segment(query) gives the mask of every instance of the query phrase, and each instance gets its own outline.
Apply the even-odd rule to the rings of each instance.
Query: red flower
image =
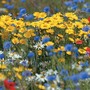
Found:
[[[88,18],[89,24],[90,22],[90,15]]]
[[[86,51],[90,56],[90,47],[88,47],[87,46]]]
[[[82,44],[84,42],[82,40],[78,40],[77,39],[76,44]]]
[[[10,81],[7,79],[5,80],[4,81],[4,85],[6,89],[11,90],[16,90],[15,87],[15,82]]]

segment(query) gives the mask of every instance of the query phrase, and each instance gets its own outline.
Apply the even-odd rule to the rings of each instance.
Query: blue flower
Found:
[[[22,61],[19,63],[24,66],[28,66],[28,61],[26,60]]]
[[[26,9],[24,8],[20,9],[20,13],[19,11],[20,14],[25,14],[26,13]]]
[[[50,7],[49,6],[45,6],[47,7],[44,7],[43,11],[47,13],[48,12],[50,11]]]
[[[85,9],[86,8],[90,8],[90,2],[88,2],[84,4]]]
[[[10,41],[5,41],[3,45],[3,48],[6,50],[10,49],[12,45]]]
[[[35,55],[32,51],[28,53],[28,58],[31,58],[35,56]]]
[[[73,2],[71,1],[67,1],[63,3],[67,6],[72,6]]]
[[[86,35],[90,38],[90,34]]]
[[[10,10],[14,8],[14,4],[10,5],[7,4],[6,7],[9,11]]]
[[[22,76],[27,77],[32,75],[32,73],[31,72],[27,70],[27,71],[22,72]]]
[[[7,8],[8,6],[8,4],[4,4],[4,7]]]
[[[85,2],[85,0],[73,0],[74,3],[81,3]]]
[[[3,53],[1,54],[0,55],[0,59],[3,59],[5,57]]]
[[[86,11],[86,13],[90,13],[90,8],[87,8]]]
[[[81,12],[82,10],[82,12],[86,12],[86,9],[88,8],[82,8]]]
[[[63,75],[67,76],[68,75],[68,71],[64,69],[62,69],[60,73],[60,75],[65,76]]]
[[[76,74],[73,75],[68,78],[73,81],[75,83],[77,83],[79,80],[79,75],[78,74],[74,75]]]
[[[87,72],[81,72],[79,75],[80,80],[81,79],[85,79],[89,78],[89,76]]]
[[[50,81],[56,80],[56,75],[49,75],[51,76],[47,76],[47,80]]]
[[[5,90],[3,86],[0,86],[0,90]]]
[[[29,14],[31,15],[24,16],[24,19],[28,21],[29,20],[33,20],[34,18],[33,14]]]
[[[68,51],[72,51],[73,45],[71,44],[66,44],[65,46],[65,50]]]
[[[79,7],[75,4],[71,6],[72,11],[73,10],[75,10]]]
[[[48,37],[46,37],[42,39],[42,43],[46,43],[46,42],[50,41],[50,38]]]
[[[53,52],[49,52],[48,55],[51,56],[55,55],[55,53]]]
[[[34,39],[34,41],[39,41],[40,40],[40,36],[35,36]]]
[[[48,51],[50,51],[55,47],[51,46],[47,46],[46,49]]]
[[[78,49],[76,46],[75,48],[73,48],[74,55],[77,59],[79,55]]]
[[[23,3],[27,1],[25,0],[21,0],[22,3],[23,1]]]
[[[89,66],[89,62],[87,61],[83,63],[80,63],[81,66],[84,67],[82,66],[88,67]]]
[[[57,54],[62,55],[62,51],[61,50],[57,52],[59,53]]]
[[[49,87],[51,85],[48,83],[44,83],[45,88],[46,87]]]
[[[84,3],[86,1],[84,0],[79,0],[80,3]]]
[[[90,27],[88,26],[84,26],[82,29],[83,31],[88,32],[89,29],[90,31]]]

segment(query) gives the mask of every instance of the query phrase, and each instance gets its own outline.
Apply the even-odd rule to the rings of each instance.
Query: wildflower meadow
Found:
[[[90,0],[0,0],[0,90],[90,90]]]

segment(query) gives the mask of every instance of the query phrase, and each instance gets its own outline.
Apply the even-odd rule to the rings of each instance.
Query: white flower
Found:
[[[0,54],[3,54],[3,51],[0,51]]]
[[[41,43],[43,42],[39,42],[37,43],[33,46],[33,47],[37,49],[41,49],[44,48],[45,44]]]
[[[27,77],[25,80],[29,81],[33,81],[35,78],[35,76],[29,76],[31,77]]]
[[[76,63],[72,64],[72,69],[75,69],[76,65]]]
[[[88,74],[89,76],[90,74],[90,68],[86,68],[85,70]]]
[[[18,54],[14,54],[12,58],[17,59],[21,58],[22,57]]]
[[[8,52],[8,57],[14,59],[12,60],[18,59],[23,57],[18,54],[14,52]]]
[[[36,74],[36,76],[35,80],[40,82],[44,82],[46,79],[44,75],[40,74]]]
[[[80,65],[79,65],[75,68],[79,71],[81,71],[82,70],[82,66]]]
[[[52,75],[53,71],[54,70],[50,69],[45,73],[46,76],[51,75]]]

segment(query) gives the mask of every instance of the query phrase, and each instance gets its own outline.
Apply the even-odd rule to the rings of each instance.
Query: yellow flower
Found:
[[[8,72],[9,77],[11,75],[13,74],[10,72]]]
[[[61,51],[65,51],[65,50],[64,46],[62,46],[60,47]]]
[[[26,27],[27,26],[30,26],[32,24],[29,22],[25,22]]]
[[[47,46],[54,45],[54,43],[50,41],[44,44]]]
[[[85,32],[81,30],[78,32],[78,36],[82,36],[84,33]]]
[[[58,34],[58,37],[63,38],[63,35],[62,34]]]
[[[70,29],[66,29],[65,33],[66,32],[68,34],[74,34],[74,30]]]
[[[40,12],[35,12],[32,14],[36,17],[38,17],[39,13]]]
[[[71,55],[72,54],[71,51],[67,51],[66,54]]]
[[[38,50],[37,53],[38,51],[38,55],[42,55],[42,50]]]
[[[22,35],[18,33],[18,34],[15,35],[19,38],[22,38]]]
[[[58,52],[58,49],[55,49],[52,51],[57,52]]]
[[[64,22],[64,23],[68,29],[74,29],[74,23],[70,21],[66,22],[68,23]]]
[[[86,54],[86,51],[85,50],[80,48],[79,50],[78,48],[78,52],[81,54]]]
[[[12,43],[17,44],[19,43],[19,39],[15,37],[12,39]]]
[[[28,31],[24,33],[24,37],[27,38],[31,38],[29,37],[35,36],[34,30],[30,29],[31,30],[26,30]]]
[[[65,59],[63,58],[59,58],[58,61],[61,62],[65,62]]]
[[[6,26],[4,22],[0,21],[0,28],[6,29]]]
[[[19,68],[15,67],[13,69],[17,72],[22,72],[24,68],[21,66],[17,67]]]
[[[53,29],[49,29],[45,31],[48,33],[51,34],[55,33],[54,32],[54,30]]]
[[[7,2],[4,0],[2,0],[2,4],[5,4]]]
[[[45,18],[47,16],[45,12],[34,12],[33,16],[34,14],[35,18],[39,19],[37,18]]]
[[[18,73],[16,73],[16,77],[20,79],[21,80],[22,80],[22,76]]]
[[[56,27],[61,29],[65,29],[67,27],[63,24],[57,24]]]
[[[45,12],[41,12],[39,18],[45,18],[47,15]]]
[[[56,84],[52,83],[51,86],[53,88],[57,87],[56,86]]]
[[[80,21],[85,24],[89,24],[89,23],[88,19],[82,18]]]
[[[1,65],[0,66],[1,69],[6,69],[8,67],[4,64],[3,64]]]
[[[19,31],[21,33],[23,33],[27,30],[24,28],[20,28]]]
[[[45,86],[44,86],[40,84],[38,86],[39,89],[44,90],[45,90]]]
[[[25,70],[27,70],[31,72],[32,70],[32,68],[25,68]]]
[[[26,40],[24,39],[20,39],[20,44],[26,44]]]
[[[15,29],[15,27],[10,25],[10,26],[7,27],[6,31],[11,32],[13,32]]]
[[[17,28],[21,28],[25,26],[25,22],[24,22],[21,20],[16,20],[18,21],[14,21],[16,22],[14,23]]]
[[[69,37],[69,40],[73,43],[74,43],[74,39]]]
[[[49,29],[51,26],[47,23],[42,23],[40,27],[42,29]]]
[[[4,74],[0,73],[0,81],[7,79],[6,78]]]
[[[83,28],[83,24],[81,22],[77,21],[74,23],[75,27],[79,28]]]
[[[9,39],[8,38],[9,32],[7,31],[3,31],[5,32],[2,32],[1,36],[3,40]]]
[[[78,20],[78,17],[73,13],[68,12],[70,13],[65,13],[65,16],[69,18],[71,20]]]

